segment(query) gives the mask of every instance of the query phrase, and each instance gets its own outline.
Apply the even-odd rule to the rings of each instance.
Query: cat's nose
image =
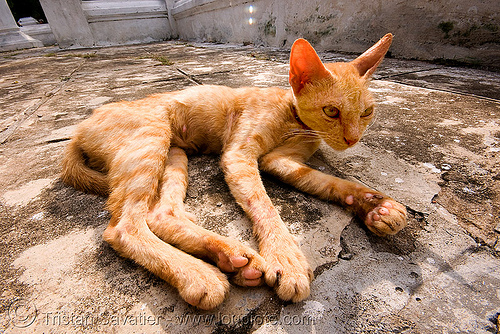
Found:
[[[358,139],[353,139],[344,137],[344,141],[346,142],[348,146],[351,146],[357,143]]]

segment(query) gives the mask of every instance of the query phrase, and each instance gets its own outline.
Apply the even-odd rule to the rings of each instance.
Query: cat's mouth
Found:
[[[328,136],[322,136],[322,137],[329,146],[335,150],[339,151],[343,151],[349,148],[354,146],[358,141],[359,140],[353,141],[348,141],[344,137],[342,141],[340,138],[331,138],[331,137],[327,135]]]

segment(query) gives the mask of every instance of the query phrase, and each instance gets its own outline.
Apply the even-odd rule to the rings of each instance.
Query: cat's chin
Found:
[[[329,147],[330,146],[333,149],[337,151],[344,151],[353,146],[355,145],[349,145],[345,143],[331,142],[325,140],[325,141]]]

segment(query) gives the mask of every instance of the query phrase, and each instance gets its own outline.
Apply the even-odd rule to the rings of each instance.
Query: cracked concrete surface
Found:
[[[214,311],[200,311],[184,303],[173,288],[129,260],[122,259],[100,237],[109,219],[104,198],[82,193],[63,185],[58,178],[60,156],[76,124],[90,115],[92,109],[108,102],[137,99],[158,92],[180,89],[198,83],[237,87],[247,85],[287,87],[288,51],[249,47],[167,42],[144,45],[68,51],[46,48],[0,54],[0,256],[1,260],[0,333],[57,333],[61,332],[112,333],[431,333],[498,333],[500,306],[500,183],[499,179],[500,123],[500,74],[485,71],[387,59],[371,84],[378,103],[378,118],[357,146],[340,154],[323,145],[308,163],[316,169],[360,181],[401,201],[410,210],[409,226],[396,236],[377,238],[340,208],[297,191],[263,174],[267,191],[315,270],[310,298],[294,305],[280,301],[268,287],[249,289],[233,287],[226,301]],[[255,247],[249,222],[228,191],[216,156],[194,156],[189,161],[190,184],[186,204],[201,225]],[[350,55],[323,53],[323,60],[352,60]]]

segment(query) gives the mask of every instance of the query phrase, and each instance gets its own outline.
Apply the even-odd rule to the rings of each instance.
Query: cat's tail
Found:
[[[76,140],[72,140],[67,147],[62,162],[62,168],[61,179],[67,184],[79,190],[104,196],[109,195],[109,184],[106,175],[87,166],[85,162],[84,153]]]

